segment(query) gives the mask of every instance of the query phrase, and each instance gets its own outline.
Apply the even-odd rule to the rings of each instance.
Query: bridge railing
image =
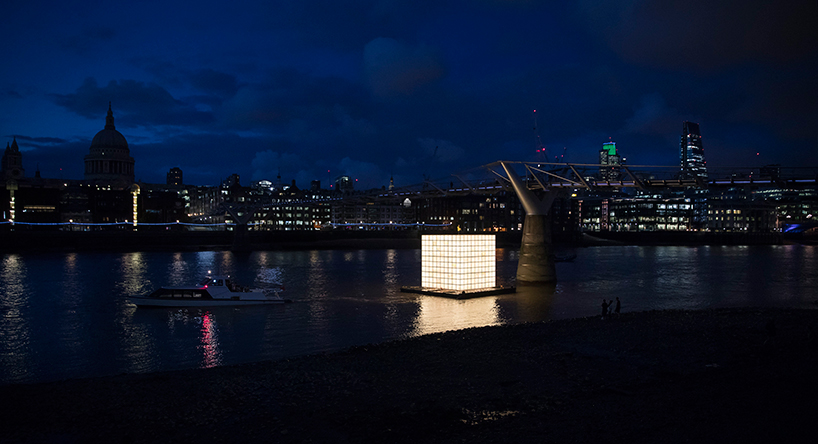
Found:
[[[485,169],[498,179],[498,183],[503,184],[508,181],[500,165],[512,168],[528,182],[530,188],[626,188],[630,187],[641,188],[700,187],[698,188],[752,185],[788,187],[814,186],[818,178],[818,167],[783,167],[772,165],[757,167],[722,167],[708,169],[706,176],[692,177],[681,172],[679,166],[579,164],[503,161],[485,165]]]

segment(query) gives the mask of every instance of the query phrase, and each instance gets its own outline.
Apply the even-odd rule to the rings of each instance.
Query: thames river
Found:
[[[640,247],[616,246],[579,248],[574,262],[557,264],[558,282],[555,286],[519,288],[517,293],[461,301],[399,292],[402,285],[420,285],[420,250],[345,250],[249,252],[5,254],[0,258],[0,384],[51,381],[72,378],[217,366],[290,357],[456,329],[600,315],[602,299],[621,298],[623,311],[725,307],[768,306],[818,309],[818,247],[794,245],[772,246]],[[198,282],[208,271],[232,275],[242,284],[284,289],[281,295],[294,301],[290,305],[211,309],[138,309],[125,299],[164,285],[183,285]],[[497,285],[513,285],[517,262],[517,250],[497,249]]]

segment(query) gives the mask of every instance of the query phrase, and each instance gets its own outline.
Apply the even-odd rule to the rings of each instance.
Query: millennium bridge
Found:
[[[549,211],[555,198],[569,190],[610,191],[633,188],[643,192],[660,192],[670,188],[726,189],[739,187],[748,189],[767,188],[789,189],[814,188],[818,179],[818,167],[783,168],[777,165],[751,168],[723,168],[709,169],[707,177],[686,177],[680,174],[680,166],[617,165],[525,162],[521,161],[497,161],[468,172],[452,175],[448,184],[443,181],[425,181],[421,184],[377,194],[381,198],[404,198],[412,196],[448,196],[468,194],[491,194],[501,191],[514,191],[526,212],[517,273],[517,283],[522,285],[556,282],[556,273],[550,228]],[[602,179],[598,176],[609,176]]]

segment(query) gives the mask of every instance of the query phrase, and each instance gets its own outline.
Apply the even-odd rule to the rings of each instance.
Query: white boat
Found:
[[[209,275],[196,286],[174,287],[162,287],[147,295],[141,296],[132,296],[128,299],[134,304],[140,307],[207,307],[272,304],[280,304],[292,301],[282,298],[277,294],[268,290],[246,287],[237,284],[228,276]]]

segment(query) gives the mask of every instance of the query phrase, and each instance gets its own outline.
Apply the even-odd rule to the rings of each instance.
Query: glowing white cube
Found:
[[[422,252],[421,283],[422,287],[464,291],[491,288],[495,287],[496,282],[495,263],[495,235],[469,235],[422,235]]]

